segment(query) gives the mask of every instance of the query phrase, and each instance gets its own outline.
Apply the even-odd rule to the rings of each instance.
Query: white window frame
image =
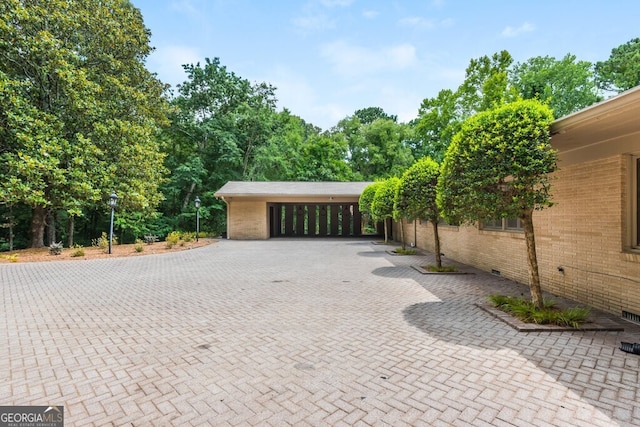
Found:
[[[481,224],[481,229],[487,231],[495,231],[518,232],[523,232],[522,224],[520,218],[501,218],[501,226],[493,225],[488,225],[483,221]],[[516,227],[510,227],[508,221],[516,219]],[[496,222],[498,222],[496,218]]]

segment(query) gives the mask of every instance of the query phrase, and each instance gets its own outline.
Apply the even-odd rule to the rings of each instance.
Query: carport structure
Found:
[[[362,216],[358,207],[358,201],[362,191],[372,182],[254,182],[230,181],[215,193],[216,197],[225,201],[227,208],[227,239],[265,239],[282,236],[298,237],[357,236],[362,234]]]

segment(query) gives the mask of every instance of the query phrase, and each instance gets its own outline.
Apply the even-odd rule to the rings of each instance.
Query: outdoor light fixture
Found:
[[[194,202],[196,210],[196,241],[200,240],[199,239],[199,210],[201,202],[198,196],[197,195],[194,201]]]
[[[113,229],[114,215],[114,211],[117,204],[117,201],[118,197],[114,191],[110,196],[109,199],[109,204],[111,208],[110,230],[109,239],[109,248],[108,253],[111,254],[112,252]]]

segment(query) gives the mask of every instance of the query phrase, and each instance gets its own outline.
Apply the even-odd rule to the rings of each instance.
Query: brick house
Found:
[[[552,125],[552,144],[559,152],[559,168],[552,183],[554,206],[534,213],[534,224],[542,288],[545,290],[636,321],[640,319],[640,86],[617,96],[555,121]],[[526,248],[522,231],[517,219],[506,219],[465,227],[441,226],[440,231],[442,251],[447,257],[522,283],[528,283]],[[430,224],[418,222],[404,227],[407,239],[423,249],[433,250],[433,239]]]

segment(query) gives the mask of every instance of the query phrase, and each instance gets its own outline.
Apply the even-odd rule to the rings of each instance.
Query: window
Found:
[[[523,231],[521,222],[519,218],[512,217],[510,218],[502,218],[486,220],[482,221],[481,225],[481,229],[487,230],[504,231]]]

